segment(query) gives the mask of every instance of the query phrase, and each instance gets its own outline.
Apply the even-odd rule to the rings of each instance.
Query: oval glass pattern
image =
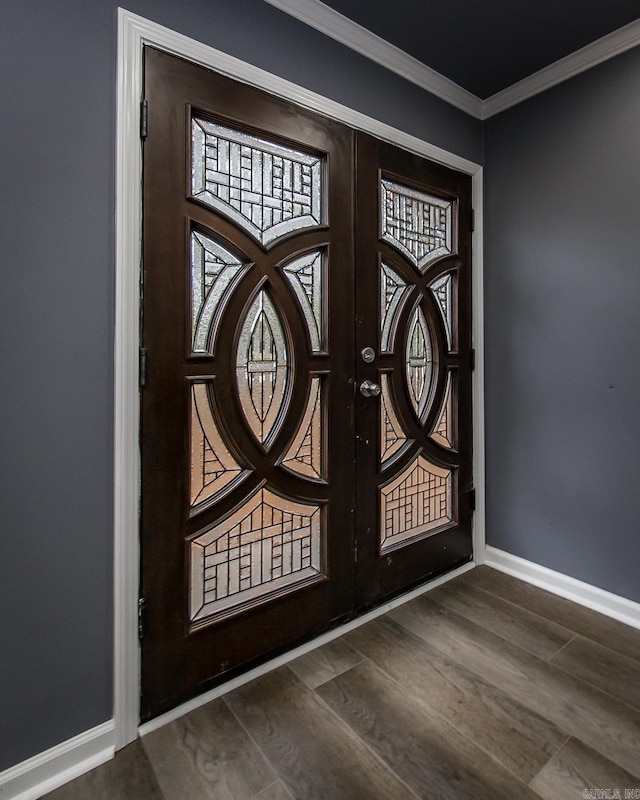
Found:
[[[407,342],[405,363],[407,383],[412,404],[419,419],[422,423],[427,415],[434,373],[433,345],[428,325],[420,306],[416,306],[409,325],[409,334]]]
[[[267,292],[262,289],[251,305],[242,324],[236,357],[236,371],[240,404],[250,428],[260,443],[267,448],[282,420],[290,374],[290,361],[283,326],[278,313]]]

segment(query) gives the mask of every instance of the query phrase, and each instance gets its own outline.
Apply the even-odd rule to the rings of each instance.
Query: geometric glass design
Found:
[[[320,225],[322,221],[323,170],[321,158],[195,117],[192,122],[192,196],[224,214],[264,245],[279,237],[303,228]]]
[[[321,378],[314,375],[311,379],[311,388],[304,416],[292,444],[282,460],[282,464],[292,471],[304,476],[319,480],[323,479],[324,475],[323,466],[324,462],[323,447]]]
[[[192,508],[214,499],[218,500],[236,486],[247,473],[246,469],[242,470],[228,450],[221,436],[212,414],[206,384],[197,382],[191,386],[191,457],[190,480],[190,504]]]
[[[283,499],[262,487],[224,521],[194,538],[190,544],[190,621],[196,622],[230,610],[236,611],[259,600],[310,581],[322,575],[323,566],[321,510],[320,506]]]
[[[419,453],[414,460],[395,479],[380,490],[381,509],[380,553],[433,534],[443,526],[453,521],[453,504],[452,500],[453,478],[452,470],[439,467],[431,463]]]
[[[384,466],[398,456],[412,440],[407,439],[402,430],[400,423],[394,410],[390,387],[390,382],[388,373],[381,373],[381,429],[380,434],[381,448],[381,465]]]
[[[316,251],[299,257],[290,262],[283,267],[283,272],[297,298],[302,310],[311,342],[311,349],[313,353],[318,353],[323,349],[324,341],[323,318],[324,274],[324,261],[322,252]]]
[[[434,367],[431,337],[425,317],[419,305],[415,309],[409,324],[409,333],[406,350],[406,374],[410,398],[417,416],[422,423],[428,411],[428,402],[430,398]]]
[[[380,286],[381,352],[392,352],[392,344],[397,322],[398,314],[404,304],[409,288],[405,282],[387,264],[381,263]]]
[[[447,383],[441,411],[434,428],[431,438],[439,444],[449,449],[455,448],[454,433],[455,427],[453,423],[454,417],[452,382],[452,376],[450,370],[447,377]]]
[[[260,443],[266,447],[270,438],[274,435],[281,420],[281,411],[285,402],[288,379],[288,356],[284,331],[277,311],[266,291],[261,290],[248,310],[241,328],[236,359],[236,370],[240,402],[243,412],[252,431]]]
[[[444,319],[449,349],[452,345],[453,313],[452,304],[452,273],[448,273],[431,283],[430,287],[438,303]]]
[[[381,182],[381,232],[382,238],[395,246],[423,273],[429,265],[441,257],[452,253],[452,211],[453,203],[384,179]]]
[[[239,259],[217,243],[203,234],[194,232],[191,236],[191,308],[192,330],[192,352],[197,353],[209,352],[213,354],[213,338],[211,334],[217,326],[221,313],[234,285],[247,268]]]

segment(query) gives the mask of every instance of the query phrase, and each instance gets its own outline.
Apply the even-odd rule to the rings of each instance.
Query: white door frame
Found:
[[[473,338],[476,351],[476,367],[474,375],[474,477],[476,489],[476,510],[474,526],[474,563],[484,561],[484,403],[482,225],[482,167],[476,164],[217,50],[120,8],[118,12],[116,223],[116,301],[114,363],[115,377],[114,464],[114,524],[115,546],[114,565],[115,623],[114,708],[116,747],[121,747],[137,738],[139,723],[139,689],[140,667],[138,631],[139,553],[139,318],[142,215],[142,158],[140,134],[140,104],[143,85],[143,47],[148,44],[264,90],[420,155],[472,176],[476,227],[473,237]]]

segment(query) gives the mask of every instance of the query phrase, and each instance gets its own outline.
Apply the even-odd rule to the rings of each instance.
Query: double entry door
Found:
[[[142,645],[142,718],[148,719],[202,691],[472,557],[471,390],[470,179],[324,117],[160,51],[147,49],[145,56],[146,131],[144,153],[142,350],[146,363],[141,397],[141,593],[145,606]]]

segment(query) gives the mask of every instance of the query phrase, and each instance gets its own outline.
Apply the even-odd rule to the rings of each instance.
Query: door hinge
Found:
[[[138,603],[138,636],[139,640],[142,640],[144,636],[144,625],[145,621],[146,601],[144,598],[139,598]]]
[[[476,214],[475,209],[472,208],[471,211],[471,221],[470,219],[471,232],[475,232],[476,228]]]
[[[471,511],[475,511],[476,507],[476,492],[475,487],[470,483],[464,491],[464,494],[467,498],[469,505]]]
[[[147,380],[147,356],[148,354],[146,349],[141,347],[139,351],[139,386],[142,387],[146,386]]]
[[[140,136],[143,141],[146,140],[148,133],[148,100],[141,100],[140,119]]]

